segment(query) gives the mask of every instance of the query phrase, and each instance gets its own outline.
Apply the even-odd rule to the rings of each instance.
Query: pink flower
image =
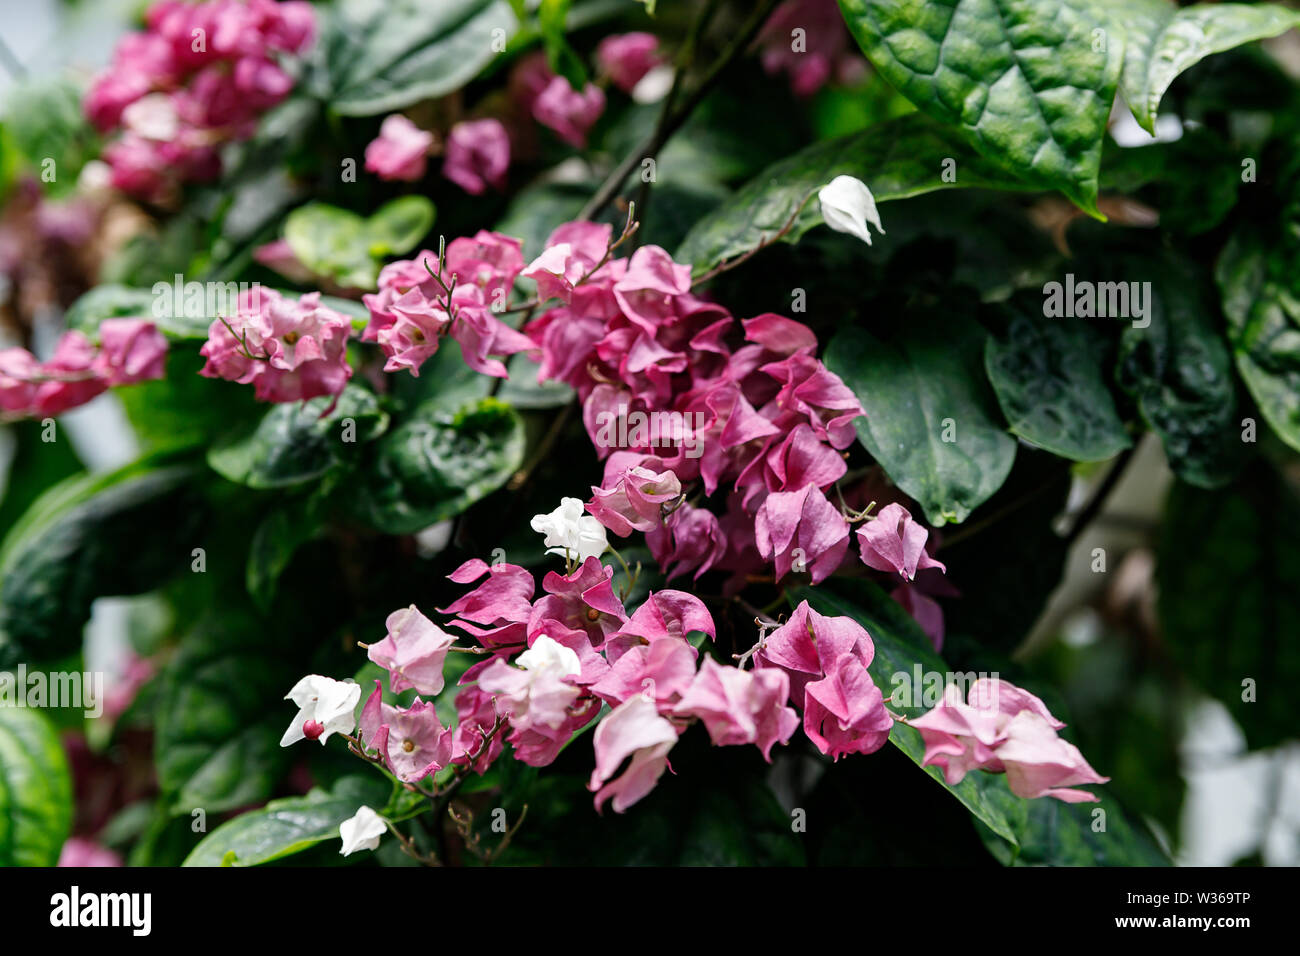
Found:
[[[689,265],[679,265],[659,246],[643,246],[635,251],[629,260],[626,273],[613,286],[614,296],[628,319],[652,336],[656,334],[659,324],[674,315],[673,299],[690,291],[692,270]]]
[[[668,579],[693,570],[695,580],[724,556],[727,550],[727,542],[716,515],[707,510],[684,504],[675,510],[662,525],[647,532],[646,541],[652,555],[663,570]]]
[[[392,612],[386,620],[387,634],[383,640],[369,646],[367,654],[369,659],[389,672],[389,687],[394,694],[413,687],[420,694],[430,696],[438,695],[444,687],[443,668],[448,649],[454,642],[453,636],[445,632],[421,613],[414,604],[407,608]]]
[[[31,414],[35,417],[53,416],[86,403],[106,390],[108,383],[94,371],[96,351],[87,338],[78,331],[66,331],[60,338],[50,359],[41,366],[39,375],[55,379],[38,384],[35,389]]]
[[[945,621],[942,608],[939,603],[912,584],[904,583],[891,592],[891,598],[906,610],[930,639],[936,651],[941,651],[945,632]]]
[[[428,152],[434,141],[433,134],[419,128],[402,114],[391,114],[381,124],[379,136],[368,145],[365,152],[365,168],[386,180],[416,181],[423,177],[426,169]]]
[[[587,132],[604,111],[605,99],[603,92],[592,83],[588,83],[581,92],[574,90],[566,79],[555,75],[532,104],[533,116],[538,122],[554,131],[563,141],[579,149],[585,146]]]
[[[596,59],[602,71],[617,87],[629,93],[651,68],[663,61],[657,52],[658,40],[653,34],[642,32],[631,32],[625,34],[609,36],[602,40],[596,51]]]
[[[835,759],[849,753],[871,753],[885,745],[894,721],[884,706],[883,698],[867,670],[874,656],[874,646],[867,632],[849,617],[823,617],[803,602],[798,606],[788,622],[770,633],[756,659],[762,667],[778,667],[790,677],[791,699],[802,704],[804,731],[821,752]]]
[[[562,225],[552,232],[547,241],[546,249],[520,274],[537,282],[539,299],[559,298],[569,302],[578,283],[596,268],[606,255],[612,239],[612,228],[607,224],[579,221]]]
[[[381,683],[376,679],[374,690],[363,708],[359,725],[362,742],[368,747],[378,751],[388,767],[399,780],[412,784],[441,769],[452,761],[452,730],[442,727],[433,702],[423,702],[417,697],[409,708],[399,709],[382,702]]]
[[[341,393],[353,373],[346,360],[346,342],[352,328],[349,317],[320,305],[320,293],[307,293],[296,302],[273,290],[259,287],[245,294],[234,317],[214,320],[209,329],[209,338],[199,352],[208,360],[199,374],[254,385],[258,400],[288,402]]]
[[[622,813],[650,792],[668,764],[667,755],[677,740],[677,731],[671,722],[658,714],[655,704],[639,694],[630,698],[608,714],[596,728],[594,735],[596,764],[587,788],[595,792],[595,805],[598,811],[612,797],[615,812]],[[630,762],[620,778],[610,780],[630,756]]]
[[[634,530],[649,531],[662,524],[662,507],[681,497],[681,483],[670,469],[658,473],[643,467],[630,467],[617,476],[610,488],[592,487],[593,499],[586,504],[586,510],[617,536],[626,537]]]
[[[168,344],[153,322],[140,319],[121,318],[104,320],[99,327],[100,350],[93,366],[110,386],[129,384],[163,377]]]
[[[446,248],[446,269],[457,278],[458,284],[468,284],[479,288],[487,300],[494,303],[499,299],[504,306],[505,299],[524,266],[520,240],[487,230],[480,230],[473,238],[460,237],[451,241]]]
[[[793,568],[810,573],[813,583],[818,583],[830,575],[841,563],[848,546],[849,525],[840,512],[815,485],[809,485],[798,491],[772,493],[762,503],[755,518],[755,537],[759,552],[766,559],[775,561],[777,579],[783,578]]]
[[[1075,785],[1108,782],[1091,768],[1076,748],[1056,734],[1065,725],[1056,719],[1038,697],[997,678],[981,678],[971,685],[968,702],[963,703],[959,685],[950,683],[940,704],[926,714],[909,722],[921,732],[926,748],[923,764],[941,767],[950,786],[959,783],[972,768],[1006,775],[1011,792],[1024,798],[1051,796],[1066,802],[1096,802],[1099,798],[1087,791],[1070,788]]]
[[[116,853],[87,838],[74,836],[67,839],[63,845],[57,864],[58,867],[85,867],[106,868],[123,866],[122,858]]]
[[[23,348],[13,347],[0,350],[0,412],[19,415],[27,414],[35,396],[37,386],[33,380],[40,374],[40,363],[30,352]]]
[[[510,143],[505,127],[499,120],[489,118],[458,123],[449,131],[443,168],[444,175],[471,195],[481,195],[489,186],[498,190],[504,189],[507,169],[510,161]]]
[[[678,590],[664,590],[649,593],[646,600],[618,630],[607,637],[603,645],[604,652],[611,663],[616,663],[629,648],[652,643],[664,638],[671,638],[684,643],[692,632],[702,633],[712,640],[716,640],[716,628],[712,617],[703,603],[693,595]]]
[[[591,692],[616,707],[634,695],[639,694],[654,702],[661,712],[669,712],[689,687],[696,674],[696,650],[680,638],[664,636],[647,643],[640,643],[630,648],[618,658],[608,673],[590,687]]]
[[[778,742],[785,744],[799,725],[798,714],[785,704],[789,694],[789,678],[783,671],[776,669],[745,671],[719,664],[711,658],[706,658],[700,670],[674,710],[675,715],[697,717],[704,722],[713,744],[721,746],[756,743],[769,763],[771,747]]]
[[[555,731],[565,724],[569,708],[582,693],[568,678],[581,674],[581,666],[577,654],[545,635],[540,635],[529,649],[515,660],[519,667],[513,667],[498,659],[493,661],[479,676],[478,682],[481,689],[496,696],[499,711],[509,716],[513,728],[519,732],[535,729]]]
[[[787,0],[772,14],[760,35],[763,68],[770,74],[782,71],[788,72],[792,89],[798,96],[807,97],[818,91],[852,57],[849,53],[849,36],[835,0]],[[796,48],[794,32],[801,29],[802,45]]]
[[[914,580],[917,570],[929,568],[947,569],[942,563],[930,557],[924,547],[929,531],[911,518],[910,513],[898,503],[891,503],[857,530],[862,561],[878,571],[897,572],[906,581]]]
[[[466,764],[473,758],[472,770],[480,774],[484,773],[504,749],[504,734],[498,733],[485,748],[483,743],[484,739],[492,730],[498,717],[494,698],[475,684],[461,689],[456,696],[457,724],[453,734],[453,763]]]

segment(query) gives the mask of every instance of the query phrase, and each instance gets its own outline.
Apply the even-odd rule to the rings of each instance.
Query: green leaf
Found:
[[[374,394],[358,386],[348,385],[339,396],[334,408],[324,415],[334,399],[324,395],[304,403],[280,403],[270,410],[250,433],[208,449],[207,459],[210,466],[228,480],[257,489],[282,488],[317,479],[348,461],[360,445],[381,435],[388,427],[388,415],[380,407]]]
[[[1013,433],[1057,455],[1076,461],[1103,461],[1133,444],[1116,410],[1113,398],[1102,377],[1102,361],[1107,347],[1099,330],[1085,321],[1044,317],[1041,293],[1027,293],[996,309],[1005,321],[1004,334],[987,339],[984,359],[990,383]]]
[[[340,286],[371,289],[375,287],[382,260],[385,256],[398,255],[415,247],[432,226],[435,218],[434,205],[422,196],[405,196],[385,204],[368,218],[342,208],[319,202],[308,203],[293,210],[286,219],[284,229],[285,238],[298,260],[315,273],[330,278]]]
[[[63,844],[70,832],[73,808],[71,777],[62,744],[53,726],[35,710],[0,705],[0,866],[50,867],[56,865]]]
[[[475,77],[503,48],[495,39],[507,40],[518,28],[516,18],[507,0],[439,0],[435,4],[416,0],[341,0],[324,39],[324,63],[332,108],[340,114],[369,116],[402,109],[419,101],[439,97],[456,90]]]
[[[1003,777],[997,777],[995,786],[988,787],[988,798],[996,805],[1005,806],[1012,821],[1018,843],[1013,846],[981,827],[981,833],[993,855],[1006,865],[1023,866],[1116,866],[1143,867],[1172,865],[1169,857],[1156,841],[1147,827],[1101,787],[1089,787],[1101,797],[1100,802],[1070,804],[1049,797],[1023,801],[1008,790]]]
[[[99,153],[99,138],[89,123],[82,108],[81,91],[70,77],[50,71],[54,75],[35,79],[22,79],[6,89],[2,119],[6,160],[11,149],[29,175],[39,179],[43,191],[50,196],[61,196],[74,192],[81,167]]]
[[[1210,491],[1176,483],[1166,504],[1166,521],[1158,555],[1157,580],[1163,637],[1173,656],[1200,687],[1222,703],[1244,732],[1252,750],[1267,747],[1294,735],[1299,715],[1292,689],[1300,678],[1300,649],[1289,638],[1300,625],[1300,594],[1294,586],[1300,575],[1300,501],[1280,476],[1259,462],[1230,488]]]
[[[261,809],[248,812],[224,823],[209,834],[194,848],[182,865],[188,867],[215,866],[253,866],[270,862],[301,852],[329,839],[339,839],[339,825],[354,815],[361,805],[383,809],[385,784],[377,777],[346,777],[337,783],[331,792],[315,789],[305,796],[274,800]]]
[[[19,657],[44,659],[80,648],[82,630],[95,597],[138,594],[156,587],[173,574],[189,567],[192,549],[209,514],[194,481],[201,470],[172,456],[154,456],[107,474],[74,477],[55,486],[34,502],[0,547],[0,666]]]
[[[805,599],[812,608],[824,615],[847,616],[858,622],[868,631],[876,650],[868,671],[883,695],[889,697],[899,685],[899,675],[912,683],[917,667],[924,674],[947,674],[949,668],[933,650],[927,638],[907,613],[872,582],[860,581],[845,587],[847,597],[824,588],[802,588],[790,595],[792,606]],[[958,785],[947,785],[941,770],[932,766],[923,768],[928,775],[946,789],[980,821],[1012,844],[1016,841],[1010,812],[1015,809],[988,798],[987,790],[993,778],[981,772],[968,774]],[[905,724],[896,722],[889,741],[901,750],[920,767],[925,749],[920,732]],[[910,717],[920,716],[927,709],[919,706],[903,706],[896,702],[890,705],[892,710]]]
[[[1238,371],[1272,429],[1291,447],[1300,451],[1300,237],[1296,236],[1300,218],[1300,177],[1292,180],[1279,217],[1262,221],[1257,217],[1243,222],[1221,253],[1216,269],[1228,331]]]
[[[494,398],[484,398],[452,414],[434,398],[415,409],[410,419],[379,441],[356,503],[361,517],[379,530],[391,534],[410,534],[457,514],[504,484],[523,462],[524,435],[522,422],[511,407]]]
[[[911,114],[841,138],[815,144],[769,167],[694,225],[677,250],[675,260],[691,263],[697,276],[725,261],[750,253],[771,242],[789,225],[782,239],[793,243],[823,221],[816,193],[837,175],[851,175],[866,183],[878,204],[953,187],[1023,189],[1026,185],[970,149],[955,132],[918,114]],[[945,160],[952,160],[954,177],[945,178]]]
[[[316,498],[305,500],[294,500],[273,510],[259,525],[252,537],[246,571],[246,586],[250,596],[260,609],[267,611],[274,597],[279,578],[288,566],[298,548],[321,533],[323,521]]]
[[[413,249],[429,231],[435,221],[435,208],[432,202],[423,196],[408,195],[385,203],[366,220],[365,231],[369,244],[368,251],[372,256],[383,257],[400,255]]]
[[[1300,24],[1300,13],[1278,5],[1226,3],[1179,7],[1166,0],[1105,0],[1126,37],[1122,83],[1124,96],[1134,116],[1142,127],[1154,134],[1158,108],[1164,94],[1177,76],[1206,57],[1260,39],[1276,36]]]
[[[960,129],[979,153],[1038,188],[1058,189],[1092,215],[1102,218],[1096,207],[1098,170],[1103,136],[1119,79],[1123,55],[1122,37],[1107,36],[1108,18],[1092,4],[1079,0],[946,0],[940,4],[923,0],[840,0],[840,7],[851,33],[881,75],[921,110]]]
[[[987,335],[977,323],[951,309],[914,313],[892,341],[881,342],[860,328],[844,328],[831,339],[824,361],[858,397],[867,415],[856,420],[859,439],[901,489],[919,502],[932,525],[964,521],[971,511],[996,491],[1011,470],[1017,443],[999,424],[996,401],[987,384],[982,359]]]
[[[586,84],[588,77],[581,59],[568,43],[565,34],[565,27],[572,0],[541,0],[537,16],[550,69],[556,74],[565,78],[574,90],[581,90]]]
[[[1152,283],[1150,324],[1147,328],[1127,327],[1121,335],[1117,372],[1118,383],[1135,399],[1143,419],[1160,437],[1171,467],[1181,479],[1199,487],[1212,488],[1227,483],[1240,471],[1250,446],[1241,441],[1240,408],[1229,349],[1218,327],[1218,311],[1202,277],[1190,266],[1166,258],[1142,267]]]
[[[305,669],[300,662],[285,659],[286,636],[282,629],[237,607],[223,607],[202,617],[183,638],[161,677],[155,739],[155,763],[163,796],[174,815],[187,815],[199,807],[211,815],[267,799],[293,755],[278,743],[292,715],[292,704],[277,705]]]

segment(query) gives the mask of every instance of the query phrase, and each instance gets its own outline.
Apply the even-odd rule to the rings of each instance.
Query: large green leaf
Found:
[[[856,420],[859,438],[898,486],[921,504],[932,525],[961,521],[998,489],[1011,469],[1016,449],[1015,440],[1003,429],[994,397],[986,381],[982,358],[987,335],[977,323],[955,311],[915,312],[892,340],[883,343],[860,328],[843,328],[830,342],[825,357],[826,365],[843,379],[860,400],[867,415]]]
[[[339,396],[334,408],[323,415],[335,399],[324,395],[304,403],[285,403],[274,406],[250,433],[215,446],[208,451],[208,465],[228,480],[257,489],[286,487],[319,478],[353,457],[360,446],[383,433],[388,426],[388,415],[381,409],[374,394],[358,386],[348,385]]]
[[[404,253],[415,247],[432,226],[436,215],[433,203],[421,196],[405,196],[386,203],[368,217],[323,202],[310,202],[292,211],[285,220],[284,235],[296,258],[314,273],[327,277],[342,287],[374,289],[383,257]]]
[[[955,187],[1019,189],[1026,185],[974,152],[955,132],[919,114],[911,114],[835,140],[817,143],[768,168],[694,225],[678,248],[675,259],[692,264],[697,275],[766,244],[789,224],[784,241],[795,241],[823,221],[815,193],[837,175],[850,175],[865,181],[877,202],[906,198],[936,190]],[[945,160],[952,160],[952,175],[945,179]]]
[[[985,352],[985,362],[990,382],[1013,433],[1055,454],[1076,461],[1103,461],[1132,445],[1102,375],[1102,364],[1107,346],[1099,330],[1085,321],[1044,317],[1041,293],[1028,293],[997,308],[1006,325],[1001,334],[989,338]]]
[[[35,501],[10,531],[0,549],[0,667],[21,657],[43,659],[80,648],[82,630],[95,597],[136,594],[152,589],[172,575],[190,567],[191,550],[201,543],[199,533],[208,513],[195,482],[199,467],[158,455],[107,474],[76,477],[56,485]]]
[[[306,668],[301,663],[284,659],[286,635],[263,620],[238,608],[226,607],[204,616],[185,636],[164,670],[156,713],[155,759],[160,789],[173,814],[188,814],[199,808],[211,815],[267,799],[293,755],[278,744],[292,713],[292,705],[275,706]]]
[[[1105,0],[1126,37],[1121,87],[1134,116],[1148,132],[1154,133],[1158,108],[1162,97],[1177,76],[1207,56],[1253,41],[1278,35],[1300,24],[1300,13],[1275,4],[1218,3],[1179,7],[1168,0]]]
[[[1033,186],[1060,190],[1087,211],[1096,215],[1097,181],[1102,139],[1119,80],[1123,55],[1122,37],[1107,36],[1108,18],[1093,3],[1073,0],[840,0],[841,10],[855,39],[882,76],[921,110],[961,129],[977,151]]]
[[[504,49],[504,43],[517,29],[516,19],[507,0],[340,0],[324,40],[324,64],[332,109],[344,115],[372,115],[399,110],[421,100],[442,96],[464,86]]]
[[[70,774],[63,748],[55,729],[39,712],[25,708],[0,705],[0,866],[53,866],[57,863],[62,846],[70,831],[72,816],[72,790]]]
[[[1300,649],[1290,637],[1300,628],[1300,594],[1294,585],[1300,578],[1300,499],[1271,469],[1261,463],[1254,466],[1232,488],[1208,491],[1177,483],[1168,500],[1157,575],[1161,625],[1170,650],[1198,685],[1222,703],[1244,731],[1252,748],[1266,747],[1295,735],[1300,715],[1292,689],[1300,678]]]
[[[305,796],[274,800],[261,809],[248,812],[224,823],[209,834],[194,848],[182,865],[188,867],[215,866],[253,866],[270,862],[301,852],[329,839],[339,839],[339,825],[354,815],[360,806],[367,805],[382,811],[386,787],[379,775],[372,777],[349,777],[339,781],[330,792],[315,788]]]
[[[1258,219],[1245,220],[1221,253],[1216,270],[1230,340],[1240,375],[1274,431],[1290,446],[1300,451],[1300,234],[1300,177],[1292,179],[1278,218]]]
[[[506,482],[523,462],[524,438],[522,422],[511,407],[493,398],[484,398],[451,414],[434,398],[415,409],[410,419],[375,444],[375,456],[363,483],[357,505],[361,517],[380,530],[392,534],[410,534],[459,513]]]
[[[1218,487],[1231,479],[1241,468],[1249,446],[1241,441],[1240,407],[1227,344],[1218,326],[1218,310],[1209,289],[1191,267],[1168,259],[1143,265],[1143,274],[1151,276],[1152,290],[1149,327],[1127,327],[1121,335],[1117,372],[1119,383],[1136,400],[1143,419],[1160,436],[1171,467],[1180,478],[1199,487]]]

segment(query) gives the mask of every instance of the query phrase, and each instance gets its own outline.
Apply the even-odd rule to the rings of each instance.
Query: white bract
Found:
[[[846,175],[836,177],[818,192],[822,216],[827,226],[834,230],[855,236],[870,245],[872,241],[868,225],[873,225],[883,236],[884,232],[873,195],[862,181]]]
[[[551,671],[557,676],[576,675],[581,673],[581,663],[576,652],[544,634],[538,636],[533,645],[516,659],[515,664],[531,672]]]
[[[359,807],[355,815],[341,824],[339,828],[342,845],[340,853],[346,856],[360,850],[376,850],[382,836],[387,830],[386,822],[370,807],[364,805]]]
[[[308,675],[300,680],[284,698],[293,701],[300,709],[281,739],[281,747],[288,746],[308,737],[304,726],[310,721],[320,725],[319,741],[323,744],[332,733],[350,733],[355,727],[355,708],[360,699],[361,687],[356,683],[339,681],[319,675]]]
[[[175,139],[179,131],[179,118],[170,96],[162,93],[152,93],[144,96],[127,106],[122,113],[122,120],[127,129],[146,139],[163,142]]]
[[[585,513],[584,504],[580,499],[567,497],[561,499],[561,505],[551,513],[535,515],[530,522],[533,530],[543,534],[548,554],[555,554],[583,562],[589,557],[599,557],[607,548],[606,530],[597,519]]]

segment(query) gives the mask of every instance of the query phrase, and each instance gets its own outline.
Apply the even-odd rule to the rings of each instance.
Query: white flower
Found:
[[[346,856],[360,850],[374,850],[379,844],[381,838],[387,829],[387,823],[371,808],[364,805],[359,807],[355,815],[341,824],[339,828],[342,845],[340,853]]]
[[[872,241],[868,223],[874,226],[883,236],[884,232],[874,198],[867,186],[862,181],[850,176],[842,175],[836,177],[818,192],[822,216],[827,226],[834,230],[855,236],[870,245]]]
[[[606,530],[597,519],[585,513],[584,504],[579,498],[562,498],[560,507],[549,514],[540,514],[533,517],[530,524],[533,530],[543,534],[548,554],[556,554],[584,562],[589,557],[599,557],[607,548]]]
[[[353,682],[341,682],[319,675],[308,675],[300,680],[284,698],[293,701],[300,710],[281,739],[281,746],[286,747],[306,738],[319,739],[322,744],[333,733],[350,733],[355,727],[355,708],[360,699],[361,686]],[[307,722],[312,722],[311,735],[307,731]]]
[[[581,674],[581,663],[576,652],[544,634],[538,636],[531,647],[519,655],[515,662],[520,667],[532,672],[553,671],[558,677]]]

